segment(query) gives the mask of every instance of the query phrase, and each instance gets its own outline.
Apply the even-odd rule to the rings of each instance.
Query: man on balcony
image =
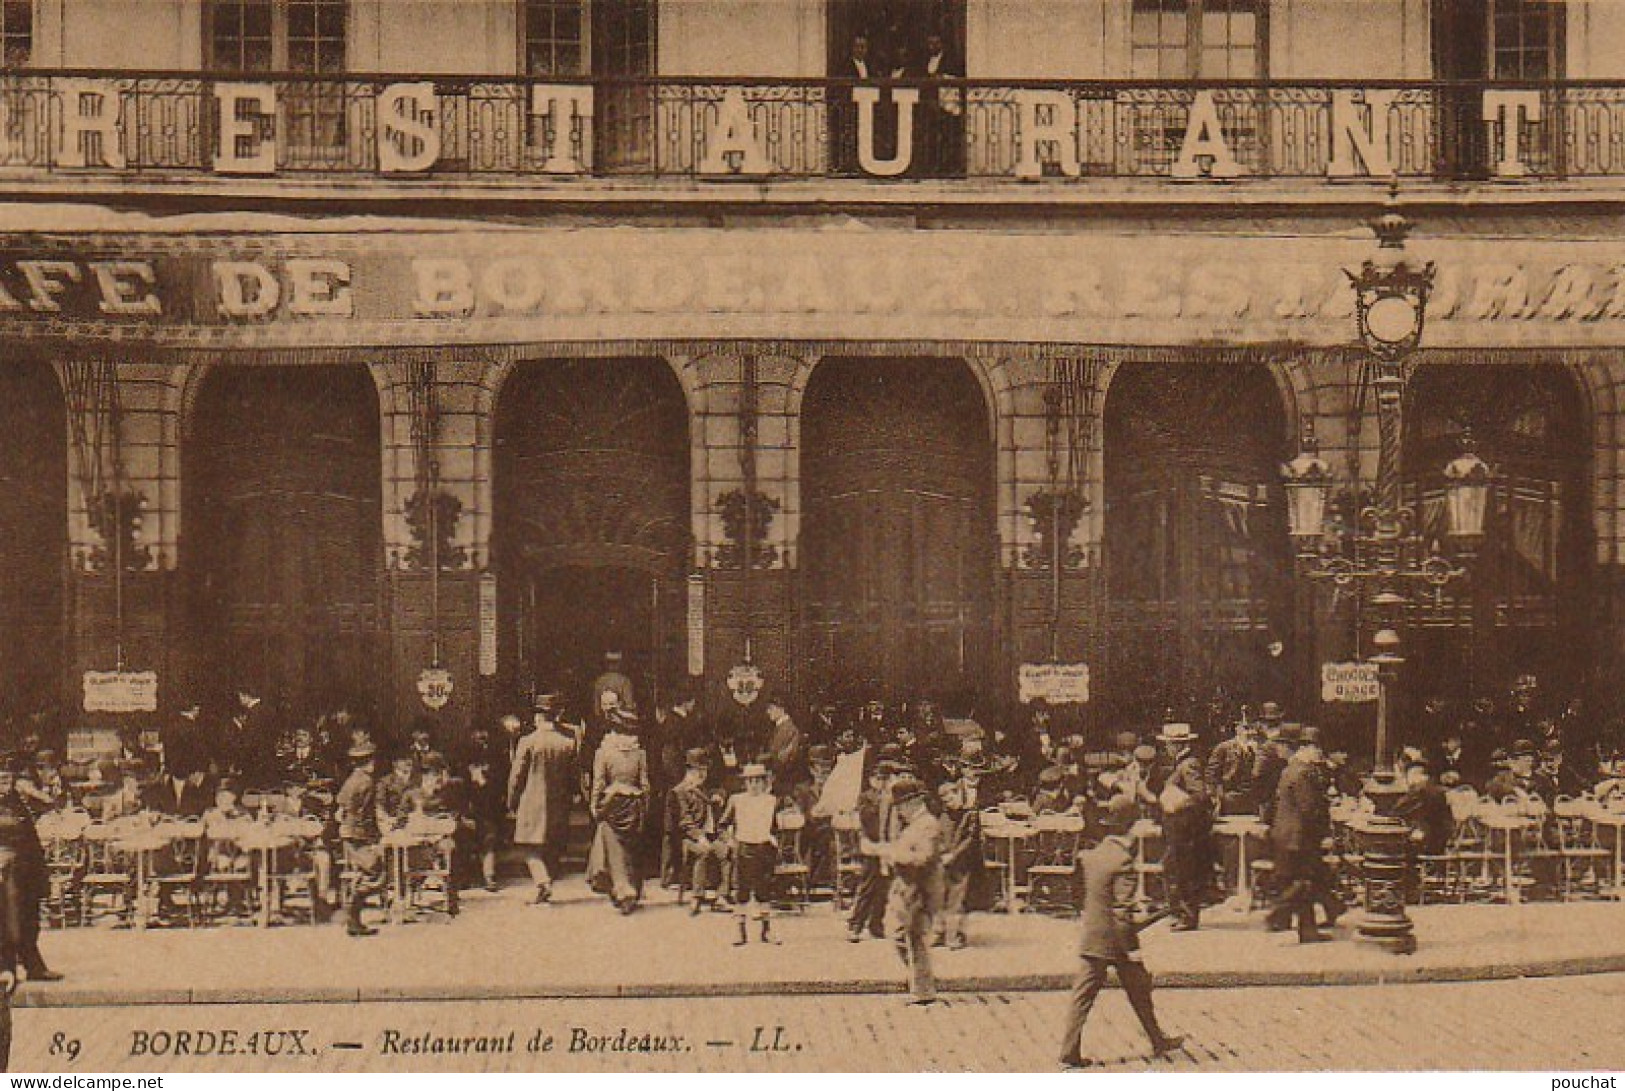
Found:
[[[927,38],[923,55],[907,70],[908,77],[923,81],[916,124],[915,173],[928,177],[956,177],[964,174],[965,131],[964,126],[964,92],[959,88],[942,86],[940,80],[963,78],[963,67],[948,57],[942,34],[933,31]]]

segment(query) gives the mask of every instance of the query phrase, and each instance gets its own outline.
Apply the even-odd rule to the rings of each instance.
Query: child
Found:
[[[973,872],[980,863],[980,815],[968,805],[968,790],[961,781],[949,781],[938,787],[941,802],[942,860],[944,872],[944,892],[943,907],[935,928],[935,945],[946,945],[949,949],[958,950],[966,946],[965,926],[969,888]]]
[[[752,905],[760,926],[761,942],[773,944],[779,942],[772,936],[769,915],[774,870],[777,860],[777,844],[773,831],[779,801],[768,791],[769,775],[765,765],[751,762],[743,767],[744,791],[733,794],[726,803],[719,825],[733,830],[737,890],[735,903],[738,934],[733,945],[744,946],[749,940],[747,912]]]

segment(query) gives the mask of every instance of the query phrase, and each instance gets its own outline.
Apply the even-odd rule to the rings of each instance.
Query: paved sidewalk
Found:
[[[664,891],[631,917],[620,917],[576,880],[561,883],[552,907],[531,907],[522,884],[493,895],[472,892],[457,920],[387,927],[376,937],[352,940],[339,925],[131,930],[102,927],[47,932],[42,945],[65,982],[23,988],[18,1003],[35,1006],[176,1003],[337,1001],[487,997],[668,996],[889,992],[901,988],[901,969],[890,944],[869,939],[849,945],[841,922],[828,904],[775,918],[782,945],[735,948],[732,917],[709,913],[693,918]],[[1301,948],[1291,934],[1266,934],[1260,916],[1210,909],[1197,933],[1173,934],[1158,925],[1145,936],[1146,959],[1163,987],[1382,983],[1478,980],[1625,970],[1625,903],[1597,902],[1520,906],[1429,906],[1413,910],[1420,950],[1404,957],[1355,940],[1353,913],[1336,929],[1337,941]],[[936,969],[950,991],[1000,991],[1063,988],[1074,969],[1075,922],[1030,915],[974,914],[966,951],[936,951]]]

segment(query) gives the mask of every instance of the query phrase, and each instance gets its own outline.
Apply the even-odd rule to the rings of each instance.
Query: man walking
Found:
[[[532,732],[521,738],[516,749],[508,783],[507,804],[515,819],[514,843],[521,848],[535,889],[533,905],[546,905],[551,899],[553,875],[558,871],[569,822],[569,806],[575,763],[575,743],[557,727],[557,694],[548,691],[536,695]]]
[[[1322,889],[1322,842],[1330,833],[1329,801],[1317,766],[1320,754],[1317,744],[1304,741],[1292,754],[1277,786],[1270,838],[1280,895],[1265,922],[1271,931],[1286,931],[1296,917],[1299,943],[1321,942],[1331,938],[1318,930],[1314,911],[1316,904],[1329,903],[1329,892]]]
[[[1106,834],[1099,844],[1078,854],[1082,882],[1081,933],[1079,952],[1083,965],[1072,992],[1061,1045],[1060,1062],[1064,1069],[1082,1068],[1081,1037],[1095,1001],[1106,980],[1108,969],[1115,967],[1121,985],[1152,1044],[1154,1055],[1163,1056],[1182,1046],[1184,1038],[1165,1034],[1157,1020],[1152,995],[1154,980],[1139,957],[1139,935],[1134,920],[1133,842],[1128,833],[1139,814],[1133,798],[1117,795],[1106,804],[1099,818]]]
[[[362,914],[366,898],[381,891],[385,884],[385,869],[378,815],[378,791],[374,768],[376,755],[376,746],[365,738],[351,747],[347,754],[353,763],[351,772],[341,787],[336,800],[340,836],[347,863],[356,874],[347,906],[347,934],[353,937],[373,936],[377,930],[364,924]]]
[[[931,935],[943,900],[943,871],[941,855],[941,830],[937,819],[927,810],[924,784],[906,775],[892,783],[892,802],[903,828],[887,852],[895,874],[888,893],[886,928],[909,972],[910,1004],[925,1006],[937,1002],[936,987],[930,960]]]

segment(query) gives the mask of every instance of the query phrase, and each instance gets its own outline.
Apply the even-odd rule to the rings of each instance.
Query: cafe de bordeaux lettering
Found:
[[[124,169],[125,93],[115,79],[67,79],[57,82],[64,104],[50,134],[53,164],[70,169]],[[210,167],[220,175],[263,176],[277,173],[277,138],[270,124],[279,111],[276,85],[256,82],[221,82],[212,87],[219,118]],[[426,175],[435,168],[443,152],[435,121],[441,104],[432,81],[388,83],[378,91],[376,141],[378,172],[398,176]],[[855,115],[856,163],[863,174],[883,178],[903,176],[913,164],[922,87],[856,84],[849,93]],[[1328,179],[1386,177],[1395,169],[1389,152],[1395,89],[1332,90]],[[1017,118],[1016,158],[1010,171],[1015,178],[1037,179],[1053,171],[1071,178],[1081,177],[1077,112],[1068,91],[1023,87],[1012,92]],[[579,175],[593,171],[590,147],[573,136],[594,117],[594,87],[574,84],[537,84],[530,88],[527,111],[545,135],[545,156],[535,173],[545,176]],[[773,169],[742,90],[730,87],[704,122],[706,151],[696,170],[700,176],[767,176]],[[1177,180],[1232,180],[1249,173],[1232,148],[1214,90],[1194,91],[1180,147],[1169,174]],[[1529,174],[1522,145],[1524,127],[1542,121],[1542,97],[1538,90],[1493,88],[1482,91],[1479,115],[1485,123],[1500,126],[1493,171],[1498,178],[1519,178]],[[965,90],[948,81],[931,89],[941,109],[963,110]],[[878,135],[889,124],[896,144],[883,158]],[[0,158],[21,158],[6,137],[0,139]]]
[[[122,236],[83,243],[91,252],[56,249],[52,256],[0,246],[0,320],[17,333],[45,318],[87,326],[119,322],[157,332],[171,325],[242,327],[316,320],[412,321],[621,315],[662,317],[694,313],[748,315],[854,315],[1034,319],[1269,321],[1290,329],[1345,321],[1351,310],[1336,262],[1308,254],[1296,261],[1283,240],[1273,261],[1251,261],[1221,252],[1174,250],[1138,264],[1113,241],[1094,246],[1086,256],[1060,251],[1026,269],[945,259],[920,265],[903,256],[874,255],[829,239],[809,239],[787,253],[748,253],[725,241],[673,234],[673,243],[627,255],[579,236],[539,237],[517,246],[459,245],[454,253],[435,253],[427,241],[410,253],[399,247],[305,256],[247,256],[192,239],[175,252],[128,257],[154,245],[148,236]],[[1588,261],[1489,261],[1486,240],[1463,240],[1459,260],[1442,262],[1429,319],[1445,324],[1606,329],[1625,319],[1625,261],[1610,261],[1614,248],[1600,241],[1589,245]]]

